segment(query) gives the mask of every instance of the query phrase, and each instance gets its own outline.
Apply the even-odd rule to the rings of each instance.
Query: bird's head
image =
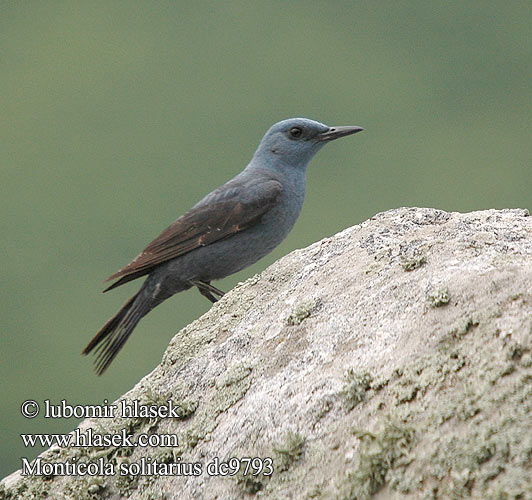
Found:
[[[342,126],[330,127],[319,122],[304,118],[292,118],[275,123],[265,134],[254,156],[258,156],[276,163],[305,167],[309,161],[326,143],[338,138],[353,134],[363,130],[360,126]]]

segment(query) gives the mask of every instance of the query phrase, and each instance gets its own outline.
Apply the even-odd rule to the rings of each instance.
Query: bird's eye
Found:
[[[290,133],[291,137],[296,138],[297,138],[301,137],[303,130],[302,132],[302,128],[298,127],[293,127],[290,129]]]

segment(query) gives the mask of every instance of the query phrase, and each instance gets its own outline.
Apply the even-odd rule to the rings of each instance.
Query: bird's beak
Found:
[[[365,129],[357,126],[337,126],[335,127],[329,127],[325,132],[321,133],[316,136],[318,142],[322,142],[334,140],[338,138],[357,133]]]

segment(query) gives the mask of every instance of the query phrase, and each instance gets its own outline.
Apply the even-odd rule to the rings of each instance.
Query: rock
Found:
[[[48,475],[22,478],[17,472],[0,483],[0,498],[47,498],[214,499],[224,500],[245,498],[322,499],[406,498],[425,499],[470,498],[532,498],[532,219],[525,210],[491,210],[462,214],[431,209],[405,208],[388,211],[285,257],[225,295],[210,311],[176,334],[158,367],[121,399],[147,405],[166,405],[169,399],[177,410],[175,418],[141,417],[84,420],[78,429],[101,434],[161,435],[178,435],[177,447],[117,447],[49,449],[39,457],[42,462],[111,463],[116,475],[101,477]],[[137,475],[142,464],[146,471],[156,463],[158,475]]]

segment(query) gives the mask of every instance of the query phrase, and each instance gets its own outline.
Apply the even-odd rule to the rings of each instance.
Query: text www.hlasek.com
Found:
[[[37,445],[45,447],[50,447],[56,445],[60,447],[146,447],[175,447],[179,446],[178,437],[176,434],[140,434],[134,437],[127,434],[126,429],[122,429],[119,433],[111,434],[97,434],[90,428],[83,432],[76,428],[73,433],[67,434],[20,434],[25,447],[33,447]]]

